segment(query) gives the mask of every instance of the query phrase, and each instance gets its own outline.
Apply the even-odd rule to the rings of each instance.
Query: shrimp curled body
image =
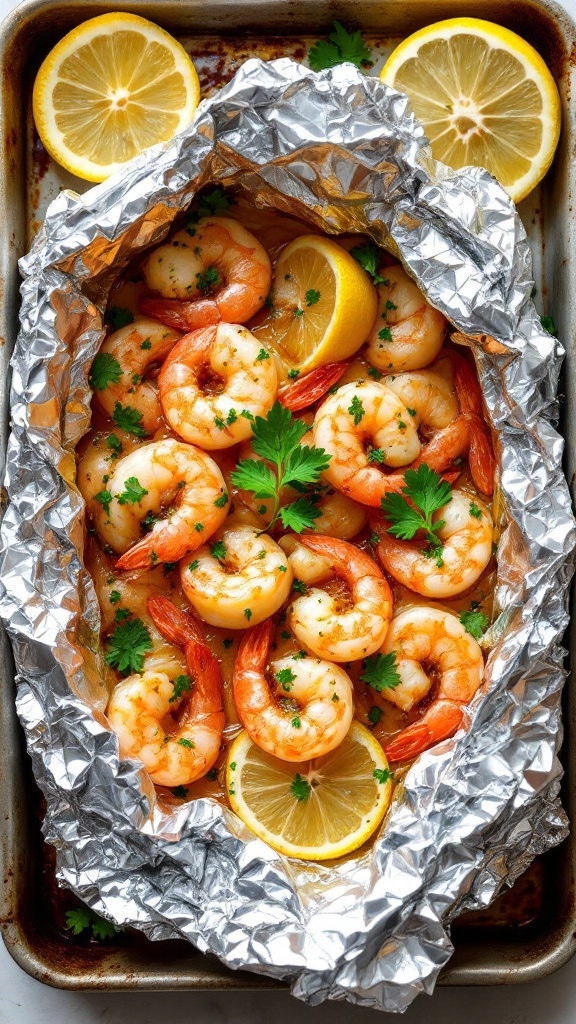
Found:
[[[192,605],[201,618],[212,625],[232,629],[244,629],[265,619],[279,608],[289,595],[293,577],[292,569],[284,552],[269,535],[260,533],[251,526],[241,525],[225,530],[219,537],[220,557],[216,557],[216,547],[204,546],[195,552],[194,560],[191,564],[181,563],[181,579],[183,588]]]
[[[270,290],[271,270],[269,257],[257,239],[233,218],[215,216],[201,218],[193,228],[178,231],[170,241],[159,247],[148,257],[143,268],[147,286],[161,297],[142,299],[141,310],[169,326],[188,331],[220,323],[245,323],[262,307]]]
[[[329,560],[334,573],[346,582],[351,597],[341,600],[322,590],[314,588],[294,601],[289,609],[291,628],[299,641],[320,657],[330,661],[345,662],[363,658],[375,652],[383,643],[392,613],[392,595],[386,579],[370,557],[351,544],[334,538],[304,535],[299,538],[299,543]]]
[[[266,415],[274,403],[277,389],[277,372],[273,361],[248,330],[238,325],[226,323],[198,330],[182,338],[165,361],[159,377],[160,400],[168,423],[183,439],[206,450],[227,448],[251,436],[253,417]]]
[[[456,616],[438,609],[419,606],[405,609],[393,618],[382,651],[383,655],[395,653],[397,670],[401,680],[397,686],[383,690],[380,696],[405,711],[410,711],[433,691],[433,698],[418,721],[404,729],[387,744],[385,751],[391,761],[403,760],[415,756],[432,745],[450,736],[463,724],[465,708],[481,685],[483,669],[483,656],[477,641],[467,632]],[[434,685],[431,673],[439,680]]]
[[[95,524],[101,537],[116,553],[123,553],[117,564],[120,571],[148,567],[158,562],[175,562],[202,544],[221,524],[227,513],[229,500],[221,470],[207,454],[193,447],[170,438],[145,445],[118,461],[107,485],[111,498],[107,510],[102,507]],[[154,518],[158,516],[150,532],[141,540],[141,523],[150,515]]]
[[[137,410],[141,415],[140,427],[149,434],[153,434],[162,424],[162,411],[155,382],[145,379],[148,368],[163,361],[180,337],[180,333],[168,328],[163,324],[150,319],[140,318],[129,325],[117,331],[106,338],[100,350],[100,356],[105,355],[116,361],[120,370],[119,379],[109,381],[105,388],[94,390],[98,403],[109,416],[113,415],[117,402],[122,406]]]
[[[270,665],[272,686],[266,676],[266,666],[273,629],[271,621],[267,620],[245,634],[239,649],[234,670],[234,699],[240,720],[254,742],[263,750],[285,761],[301,761],[327,754],[342,742],[350,728],[354,708],[352,682],[340,666],[312,658],[295,659],[290,656],[276,660]],[[282,697],[290,707],[285,707],[279,702]]]
[[[429,305],[417,286],[409,277],[401,266],[384,268],[385,282],[377,286],[378,296],[378,314],[372,331],[368,338],[367,357],[372,366],[384,373],[392,373],[402,370],[415,370],[426,366],[434,360],[441,349],[446,331],[446,319],[439,311]],[[388,335],[382,333],[387,327]]]
[[[436,559],[429,557],[429,552],[416,542],[399,540],[385,530],[381,522],[375,522],[374,527],[380,538],[377,548],[377,554],[386,570],[400,583],[423,596],[438,599],[454,596],[464,591],[474,584],[488,564],[492,556],[493,522],[489,511],[483,503],[462,491],[454,489],[449,503],[434,513],[433,521],[443,520],[444,524],[437,534],[443,545],[439,565]]]
[[[203,776],[214,765],[220,750],[225,720],[222,701],[222,686],[218,661],[204,644],[198,640],[196,626],[187,623],[187,617],[172,606],[169,600],[157,595],[149,603],[150,616],[161,631],[163,626],[164,603],[172,608],[174,615],[179,616],[180,630],[167,633],[169,639],[184,647],[190,686],[193,682],[193,690],[176,696],[174,684],[167,673],[146,671],[129,677],[117,685],[110,698],[107,713],[111,726],[118,736],[121,756],[125,758],[134,757],[142,760],[155,784],[167,786],[187,785]]]
[[[421,445],[413,418],[399,398],[383,383],[363,381],[346,384],[324,402],[314,418],[313,433],[315,446],[324,449],[330,456],[330,463],[323,475],[336,489],[363,504],[378,507],[382,497],[391,490],[400,490],[404,484],[402,474],[394,474],[388,477],[379,469],[380,465],[396,468],[408,465],[420,455]],[[378,452],[377,463],[366,448],[368,443],[373,450]]]

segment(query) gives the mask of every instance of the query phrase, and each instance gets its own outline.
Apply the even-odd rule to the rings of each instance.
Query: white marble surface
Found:
[[[312,1009],[295,1001],[286,993],[272,992],[194,993],[137,993],[69,992],[52,989],[27,976],[13,961],[0,940],[0,1024],[62,1024],[156,1024],[163,1019],[173,1024],[188,1024],[192,1019],[198,1024],[293,1024],[295,1014],[303,1024],[357,1024],[383,1019],[374,1011],[355,1009],[347,1005],[331,1003]],[[406,1024],[554,1024],[576,1024],[576,957],[555,974],[541,981],[519,986],[472,988],[438,988],[432,997],[421,996],[402,1019]],[[0,0],[0,21],[17,5],[11,0]],[[572,15],[576,18],[576,0],[559,0]]]

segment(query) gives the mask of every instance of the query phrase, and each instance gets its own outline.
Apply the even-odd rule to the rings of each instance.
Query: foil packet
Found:
[[[44,837],[56,847],[58,879],[104,917],[142,930],[152,941],[180,936],[228,964],[288,981],[294,995],[314,1005],[329,997],[387,1010],[404,1010],[418,992],[429,992],[452,952],[448,924],[459,912],[484,906],[538,854],[562,840],[568,825],[558,799],[561,695],[568,588],[574,567],[575,525],[561,463],[563,443],[555,428],[562,345],[542,328],[531,299],[531,257],[526,235],[512,203],[494,179],[482,169],[450,170],[434,162],[406,98],[347,64],[317,74],[287,59],[266,63],[253,58],[215,97],[202,103],[190,128],[168,145],[145,153],[124,172],[81,196],[65,191],[53,202],[30,254],[23,259],[21,330],[13,360],[12,423],[5,478],[11,502],[2,525],[0,610],[13,644],[17,669],[18,707],[38,783],[47,799]],[[102,319],[109,288],[131,258],[163,237],[200,188],[213,182],[333,232],[362,232],[395,251],[428,297],[449,319],[474,352],[489,416],[497,438],[502,518],[496,603],[484,684],[470,706],[470,727],[419,757],[398,788],[380,834],[368,850],[328,866],[290,861],[275,854],[222,805],[203,798],[163,813],[147,773],[137,761],[119,761],[117,742],[104,717],[106,697],[95,588],[83,565],[84,506],[75,484],[74,447],[90,426],[89,367],[103,337]]]

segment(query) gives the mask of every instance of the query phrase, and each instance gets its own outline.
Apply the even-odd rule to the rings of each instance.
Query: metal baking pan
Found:
[[[0,40],[1,85],[0,118],[1,157],[0,210],[4,244],[0,248],[0,450],[5,453],[9,414],[7,383],[9,358],[17,332],[18,292],[17,258],[26,251],[48,203],[61,187],[88,188],[51,164],[35,137],[31,113],[31,94],[34,77],[42,58],[63,34],[84,19],[119,8],[151,18],[180,38],[198,65],[205,94],[249,56],[303,58],[310,42],[328,31],[332,18],[362,28],[370,44],[384,57],[399,40],[427,23],[459,15],[481,16],[516,30],[538,49],[556,77],[563,102],[563,132],[554,164],[542,185],[519,207],[533,247],[537,296],[542,312],[552,314],[562,339],[576,339],[576,317],[568,270],[574,254],[572,199],[574,188],[575,107],[571,92],[575,79],[576,26],[563,10],[548,0],[367,0],[210,0],[127,0],[114,5],[95,0],[74,4],[60,0],[29,0],[17,7],[5,22]],[[0,857],[3,879],[0,895],[0,922],[7,948],[25,972],[56,987],[120,989],[277,988],[279,983],[255,974],[231,971],[182,941],[152,943],[132,931],[103,946],[69,939],[63,927],[64,913],[74,897],[56,889],[52,850],[43,843],[40,830],[41,797],[33,781],[13,703],[13,668],[8,641],[0,636]],[[456,953],[439,978],[441,984],[493,984],[528,981],[546,975],[565,963],[576,949],[576,836],[571,837],[536,863],[492,909],[459,918],[453,929]],[[574,686],[565,688],[564,805],[573,818],[575,795],[576,765],[570,737],[576,713]],[[569,347],[564,371],[565,411],[576,408],[576,353]],[[566,470],[572,481],[576,475],[576,417],[565,414]],[[576,650],[574,625],[567,646]]]

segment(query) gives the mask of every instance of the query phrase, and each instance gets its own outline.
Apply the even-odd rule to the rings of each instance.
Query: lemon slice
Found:
[[[514,200],[519,201],[532,190],[548,170],[558,141],[561,120],[559,95],[552,75],[537,51],[518,35],[494,23],[473,18],[455,18],[436,23],[411,35],[395,49],[381,72],[381,80],[409,96],[416,116],[423,122],[435,158],[456,169],[468,165],[484,166],[495,176]]]
[[[86,21],[66,35],[52,50],[42,64],[35,81],[33,95],[33,112],[37,129],[44,146],[57,162],[76,175],[90,181],[101,182],[150,145],[170,140],[190,123],[199,101],[200,87],[195,68],[182,46],[165,31],[142,17],[125,13],[109,13]]]
[[[306,762],[285,762],[263,751],[242,731],[230,748],[227,766],[227,788],[232,808],[247,826],[276,851],[295,858],[311,860],[333,859],[356,850],[373,834],[382,820],[390,801],[393,787],[387,761],[380,745],[368,730],[355,721],[342,744],[330,753]]]
[[[352,256],[333,240],[314,235],[304,235],[294,239],[282,252],[275,268],[269,302],[270,310],[265,320],[252,330],[260,340],[274,349],[287,366],[306,372],[328,362],[343,360],[354,354],[366,339],[375,320],[377,309],[377,294],[369,276]]]

